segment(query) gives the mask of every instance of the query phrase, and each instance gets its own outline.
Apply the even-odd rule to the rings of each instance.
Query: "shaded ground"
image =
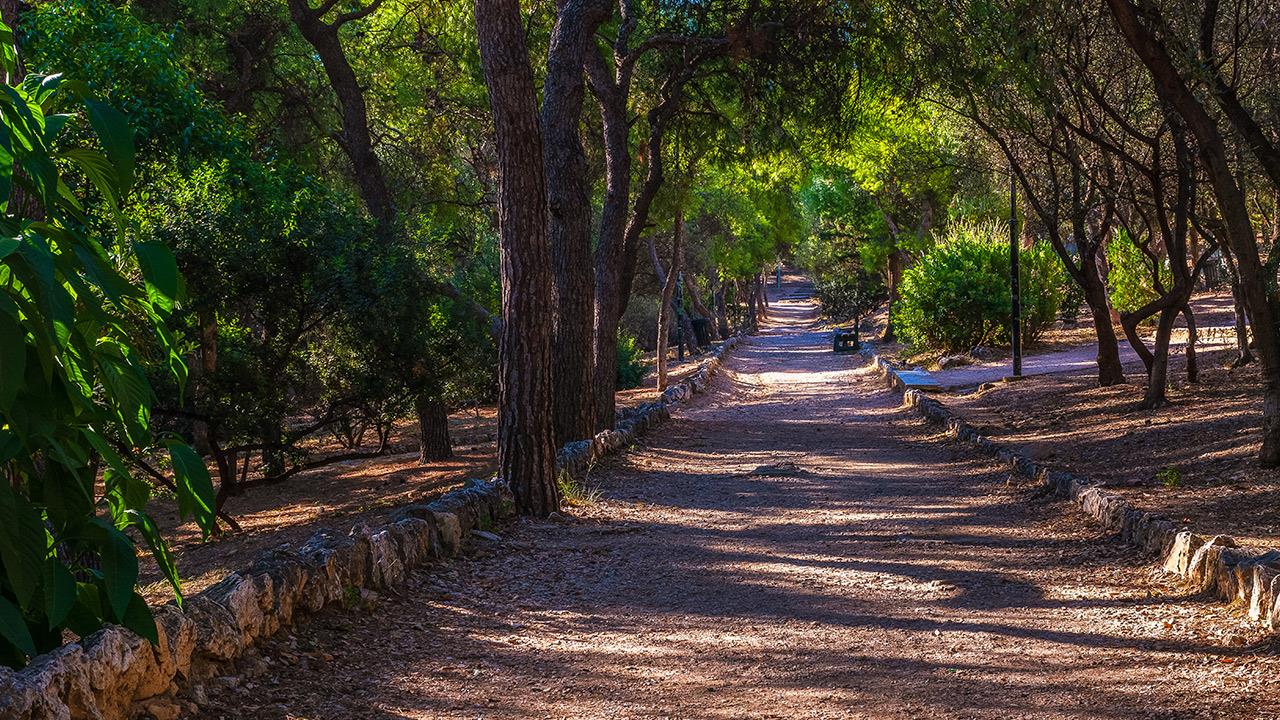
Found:
[[[1169,405],[1153,411],[1139,409],[1145,377],[1140,365],[1126,367],[1131,384],[1099,389],[1093,368],[1006,385],[978,394],[941,396],[942,400],[989,436],[1018,447],[1052,464],[1106,483],[1142,509],[1161,512],[1178,521],[1192,523],[1198,532],[1230,534],[1254,546],[1280,546],[1280,470],[1259,467],[1255,459],[1261,440],[1261,398],[1256,365],[1230,371],[1226,367],[1235,356],[1234,350],[1200,354],[1200,383],[1186,383],[1184,357],[1171,358]]]
[[[635,449],[597,469],[601,499],[560,519],[516,523],[435,574],[417,573],[403,594],[366,613],[325,613],[272,643],[264,660],[248,661],[204,713],[208,718],[649,718],[1252,718],[1276,713],[1274,649],[1223,607],[1184,598],[1128,551],[958,446],[938,441],[849,357],[832,355],[826,334],[810,331],[811,307],[806,301],[774,304],[782,322],[734,353],[716,387]]]
[[[418,462],[418,445],[412,420],[399,423],[393,434],[389,453],[381,457],[346,462],[301,473],[284,483],[256,488],[229,500],[227,507],[244,529],[204,542],[193,522],[181,523],[173,500],[157,500],[150,509],[172,546],[182,578],[184,594],[190,595],[221,580],[228,573],[249,565],[259,554],[282,545],[298,546],[319,529],[335,529],[344,533],[361,521],[372,525],[383,521],[400,505],[431,499],[472,478],[491,476],[496,469],[496,412],[492,406],[455,412],[450,419],[455,458],[423,465]],[[163,603],[172,597],[172,591],[145,550],[140,556],[142,592],[151,603]],[[652,378],[646,378],[645,386],[617,393],[618,407],[631,407],[658,399]],[[671,376],[677,380],[695,371],[701,357],[689,357],[684,363],[671,362]],[[330,438],[322,438],[311,450],[320,454],[343,452]]]

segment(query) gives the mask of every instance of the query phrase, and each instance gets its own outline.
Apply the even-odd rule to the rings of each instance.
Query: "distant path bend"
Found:
[[[207,716],[267,718],[750,718],[1240,718],[1264,716],[1275,697],[1276,664],[1246,631],[1225,637],[1205,620],[1228,611],[1178,597],[1126,550],[963,449],[938,440],[850,357],[831,353],[828,334],[817,330],[807,284],[793,276],[772,305],[773,324],[735,351],[711,393],[700,397],[633,451],[595,471],[602,497],[565,520],[517,523],[442,571],[416,576],[402,598],[388,598],[372,613],[325,613],[268,649],[273,661],[221,697],[223,707]]]

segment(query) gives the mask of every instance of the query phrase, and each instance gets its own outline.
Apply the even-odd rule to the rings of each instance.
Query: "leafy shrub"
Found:
[[[942,240],[904,273],[900,301],[895,309],[895,318],[904,337],[915,347],[946,352],[964,352],[978,345],[1004,344],[1008,342],[1012,305],[1009,275],[1010,261],[1006,230],[1000,223],[959,222],[951,226]],[[1039,242],[1020,253],[1020,284],[1022,292],[1024,342],[1034,341],[1054,319],[1065,293],[1066,273],[1048,243]]]
[[[815,285],[815,293],[825,316],[837,322],[852,322],[857,324],[887,300],[887,294],[880,276],[855,266],[830,275],[818,281]]]
[[[170,250],[154,242],[128,243],[89,231],[84,222],[84,187],[90,184],[113,211],[134,182],[135,161],[132,135],[124,116],[87,96],[86,85],[56,76],[32,76],[1,94],[0,132],[6,152],[0,167],[0,198],[8,201],[16,185],[24,201],[9,202],[0,221],[0,664],[15,667],[62,644],[64,628],[84,637],[107,623],[118,623],[155,642],[158,634],[147,603],[137,592],[138,562],[134,536],[145,542],[181,602],[178,575],[163,538],[146,511],[153,480],[167,486],[176,494],[181,515],[194,516],[205,533],[213,527],[213,492],[207,469],[198,455],[178,437],[158,437],[151,419],[155,394],[145,371],[150,362],[162,367],[180,388],[188,371],[167,324],[183,296],[183,281]],[[0,68],[11,78],[16,72],[10,31],[0,25]]]
[[[643,352],[634,336],[620,331],[617,342],[617,388],[622,389],[629,389],[638,387],[642,384],[647,368],[642,358]]]
[[[1113,306],[1120,313],[1131,313],[1158,297],[1154,277],[1152,261],[1133,240],[1127,232],[1121,231],[1110,238],[1105,249],[1108,267],[1108,288]],[[1166,263],[1160,260],[1158,270],[1161,283],[1167,287],[1173,281]]]
[[[1019,254],[1019,272],[1022,308],[1022,338],[1024,343],[1034,342],[1055,321],[1063,304],[1072,288],[1076,287],[1067,274],[1060,259],[1048,241],[1038,241],[1029,248],[1022,248]],[[1002,243],[1001,250],[1003,259],[1001,271],[1004,277],[1008,278],[1008,243]]]

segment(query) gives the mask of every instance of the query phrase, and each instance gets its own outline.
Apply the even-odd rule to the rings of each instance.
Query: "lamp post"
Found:
[[[1012,346],[1013,378],[1018,379],[1022,377],[1021,314],[1020,282],[1019,275],[1019,243],[1016,207],[1017,197],[1016,178],[1011,164],[1010,173],[1010,203],[1009,230],[1011,270],[1010,277],[1012,308]]]

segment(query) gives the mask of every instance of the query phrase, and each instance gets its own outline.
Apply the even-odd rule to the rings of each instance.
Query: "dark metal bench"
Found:
[[[860,349],[860,343],[858,329],[855,327],[851,329],[838,328],[833,331],[833,352],[839,353],[856,352]]]

